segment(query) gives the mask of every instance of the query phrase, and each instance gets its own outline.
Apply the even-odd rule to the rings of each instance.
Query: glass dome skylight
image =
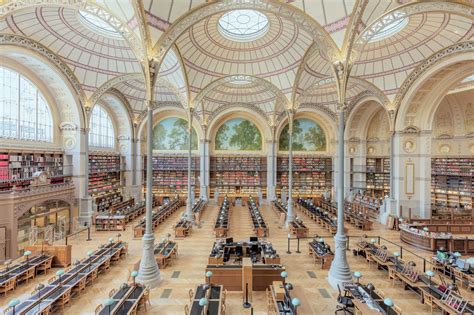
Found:
[[[123,39],[122,34],[106,21],[95,15],[85,11],[79,10],[78,12],[79,20],[87,27],[92,31],[99,34],[110,38],[117,39]]]
[[[461,83],[465,83],[469,82],[474,81],[474,74],[471,75],[462,80]]]
[[[243,10],[234,10],[226,13],[218,20],[218,28],[222,35],[228,39],[241,42],[253,41],[263,36],[269,30],[269,21],[266,15],[255,10],[241,9]]]
[[[370,43],[371,42],[375,42],[389,37],[399,32],[408,24],[409,20],[405,13],[401,12],[394,12],[386,16],[381,19],[374,24],[362,35],[363,39]]]

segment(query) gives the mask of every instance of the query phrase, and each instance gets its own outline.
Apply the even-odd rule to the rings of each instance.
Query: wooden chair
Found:
[[[267,309],[267,313],[272,315],[277,313],[276,312],[275,307],[272,294],[269,288],[267,288],[265,292],[266,293]]]
[[[4,285],[0,286],[0,293],[2,293],[5,295],[7,295],[8,292],[14,290],[16,285],[16,277],[12,277],[12,278],[7,281],[6,281]]]
[[[79,282],[77,285],[72,288],[72,295],[76,296],[80,295],[81,292],[85,290],[86,285],[87,277],[83,277]]]
[[[104,261],[104,262],[99,268],[101,272],[104,272],[110,269],[110,266],[111,258],[108,258],[108,259]]]
[[[46,273],[46,272],[52,268],[52,263],[53,259],[52,257],[40,265],[36,268],[36,273],[42,272],[42,271]]]
[[[376,287],[374,292],[383,299],[385,297],[385,293],[381,290],[377,288]]]
[[[192,289],[189,289],[188,293],[190,302],[192,302],[194,297],[194,293]]]
[[[116,289],[114,288],[110,290],[108,296],[110,297],[114,297],[112,296],[116,293]]]
[[[17,283],[24,281],[28,284],[29,280],[34,278],[36,274],[36,268],[33,266],[26,270],[26,272],[21,275],[22,276],[17,277]]]
[[[103,308],[102,304],[99,304],[95,309],[95,315],[98,315],[102,309]]]
[[[58,277],[54,276],[48,279],[48,284],[50,284],[57,280],[57,278]]]
[[[464,277],[463,272],[455,268],[452,268],[455,278],[455,279],[458,284],[460,288],[462,288],[464,284]]]
[[[53,312],[56,312],[58,309],[62,311],[65,307],[65,305],[69,303],[71,299],[71,290],[68,290],[63,293],[63,294],[53,305]]]
[[[220,313],[221,315],[225,315],[226,307],[226,305],[225,304],[221,304],[221,308]]]
[[[188,305],[186,304],[184,307],[184,309],[185,315],[189,315],[190,314],[190,310]]]
[[[151,303],[149,297],[149,290],[147,289],[145,289],[143,296],[139,302],[138,304],[140,308],[141,307],[143,306],[143,307],[146,313],[147,309],[147,301],[150,306],[151,306]]]
[[[401,309],[397,306],[395,304],[392,308],[397,315],[401,315],[402,313]]]

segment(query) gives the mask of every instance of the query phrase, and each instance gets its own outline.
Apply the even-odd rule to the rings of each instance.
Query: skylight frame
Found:
[[[258,39],[264,36],[268,31],[270,27],[270,22],[267,16],[263,13],[259,11],[250,9],[237,9],[225,13],[218,19],[218,29],[221,35],[230,40],[238,42],[250,42]]]
[[[93,32],[106,37],[113,39],[120,40],[124,40],[122,32],[115,27],[110,23],[104,19],[90,12],[82,10],[77,11],[79,21],[86,27]]]
[[[386,39],[398,33],[406,27],[409,23],[409,19],[405,12],[396,11],[385,16],[381,19],[373,24],[370,28],[363,33],[362,38],[365,42],[369,43],[373,43],[381,40]]]

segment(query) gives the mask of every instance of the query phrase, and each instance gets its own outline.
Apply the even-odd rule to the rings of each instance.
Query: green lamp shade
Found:
[[[138,271],[132,271],[131,273],[131,277],[134,278],[136,278],[138,275]]]
[[[357,278],[361,278],[362,276],[361,272],[356,271],[355,273],[354,271],[354,277]]]
[[[28,250],[24,252],[24,256],[28,256],[32,254],[32,252]]]
[[[461,257],[462,256],[461,253],[457,252],[456,251],[453,255],[457,258]]]
[[[378,241],[377,240],[373,238],[372,240],[371,238],[371,243],[374,244]]]
[[[14,307],[18,305],[19,303],[20,305],[20,300],[16,299],[11,300],[8,304],[8,307]]]
[[[289,274],[285,271],[283,271],[282,273],[281,271],[281,276],[282,278],[286,278],[288,275]]]
[[[384,304],[390,307],[392,307],[394,305],[392,299],[388,298],[385,298],[384,300]]]
[[[425,274],[429,277],[433,277],[434,276],[434,272],[430,270],[428,270],[428,272],[427,270]]]
[[[297,298],[293,298],[292,301],[292,305],[296,307],[300,306],[301,303],[299,299]]]
[[[207,271],[206,273],[206,277],[210,278],[210,276],[211,278],[213,274],[212,271]]]
[[[429,230],[429,228],[428,227],[424,227],[423,230],[423,231],[428,232]]]
[[[394,252],[393,255],[395,257],[400,257],[400,253],[398,252]]]
[[[319,238],[319,242],[322,243],[324,243],[324,238]]]
[[[112,243],[114,241],[113,237],[111,237],[108,239],[109,243]]]
[[[90,249],[87,253],[87,257],[88,255],[89,257],[93,255],[94,252],[91,250]]]
[[[104,306],[112,306],[110,305],[114,304],[114,300],[110,298],[106,300],[104,304],[106,305]]]
[[[61,276],[65,273],[63,269],[61,269],[56,272],[56,276]]]
[[[208,300],[205,298],[201,298],[199,301],[199,305],[202,306],[204,306],[208,304]]]

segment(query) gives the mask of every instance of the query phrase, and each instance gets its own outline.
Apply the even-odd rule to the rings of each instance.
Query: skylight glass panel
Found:
[[[95,15],[85,11],[79,10],[78,14],[79,16],[79,20],[87,27],[92,31],[99,34],[110,38],[117,39],[123,39],[122,34],[106,21],[99,17]]]
[[[364,33],[362,37],[369,43],[374,42],[391,37],[392,36],[399,32],[408,24],[409,20],[405,13],[401,12],[393,12],[392,14],[385,16],[374,24]]]
[[[218,28],[222,35],[228,39],[242,42],[253,41],[265,35],[269,28],[269,21],[266,15],[256,10],[234,10],[226,13],[218,20]]]

